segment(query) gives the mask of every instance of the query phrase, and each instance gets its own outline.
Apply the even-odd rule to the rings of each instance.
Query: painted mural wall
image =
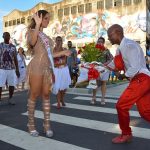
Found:
[[[55,20],[51,25],[50,23],[48,27],[45,31],[50,37],[54,39],[58,35],[63,37],[65,44],[68,40],[72,40],[74,43],[79,44],[79,43],[83,44],[86,42],[90,42],[94,40],[94,41],[100,36],[104,36],[107,40],[107,30],[109,26],[116,23],[120,24],[124,29],[125,35],[130,38],[141,42],[141,43],[145,41],[146,33],[146,12],[144,11],[135,12],[134,14],[130,15],[125,15],[121,16],[116,13],[108,11],[102,11],[104,12],[95,13],[91,13],[83,15],[75,16],[68,16],[61,19],[63,20]],[[21,24],[22,25],[19,25],[13,30],[12,35],[12,42],[16,44],[25,47],[26,39],[25,37],[26,33],[26,26]]]
[[[19,24],[21,25],[16,26],[13,30],[11,34],[11,42],[17,46],[20,47],[18,46],[25,47],[26,47],[26,38],[27,26],[23,24]]]
[[[115,13],[108,11],[103,11],[105,12],[97,13],[91,13],[84,15],[74,16],[64,17],[61,21],[57,20],[53,22],[46,31],[49,36],[54,37],[60,35],[66,40],[64,41],[71,40],[75,40],[79,42],[84,42],[97,39],[100,36],[107,37],[107,30],[109,26],[116,23],[120,24],[124,29],[125,35],[133,39],[143,41],[145,40],[146,24],[146,12],[144,11],[137,12],[131,15],[128,15],[120,16]]]

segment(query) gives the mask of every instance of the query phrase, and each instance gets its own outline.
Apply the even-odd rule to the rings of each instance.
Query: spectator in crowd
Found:
[[[54,63],[55,69],[54,68],[55,82],[53,87],[53,91],[57,96],[57,108],[60,109],[61,107],[60,101],[62,104],[62,106],[65,106],[64,99],[65,93],[67,88],[69,88],[70,83],[71,85],[71,80],[68,67],[67,64],[67,56],[64,55],[64,56],[55,57],[54,59]],[[63,51],[66,51],[66,49],[62,47],[63,41],[62,43],[62,38],[59,36],[57,36],[56,39],[56,44],[54,48],[54,51],[53,52],[55,53]]]
[[[117,81],[118,77],[116,76],[116,72],[115,71],[111,71],[109,81],[110,79],[112,84]]]
[[[77,59],[75,67],[73,67],[72,72],[73,80],[72,78],[73,82],[73,85],[74,87],[78,79],[79,73],[79,68],[80,60],[77,56]]]
[[[5,88],[6,82],[9,87],[9,93],[8,104],[15,105],[14,99],[13,96],[14,92],[14,88],[16,85],[16,76],[17,74],[18,79],[20,75],[18,66],[17,55],[16,47],[8,41],[10,41],[10,33],[8,32],[4,32],[3,35],[4,42],[0,43],[0,101],[1,99],[2,89],[3,85]]]
[[[24,90],[26,75],[26,64],[25,60],[26,56],[25,57],[24,51],[22,47],[19,47],[18,50],[17,58],[18,62],[19,72],[20,72],[20,76],[17,80],[17,88],[19,91],[19,84],[21,84],[21,89]]]
[[[145,58],[146,60],[146,66],[148,69],[149,71],[150,69],[150,45],[147,45],[146,50],[146,54]]]
[[[124,68],[125,72],[125,76],[130,82],[128,86],[122,94],[119,99],[116,105],[116,107],[118,114],[119,125],[122,132],[121,135],[118,136],[112,139],[112,142],[117,144],[130,142],[132,139],[132,132],[130,126],[129,127],[130,122],[129,111],[132,106],[136,103],[137,108],[141,116],[142,117],[146,120],[150,122],[150,73],[146,67],[146,64],[143,51],[139,44],[136,42],[125,37],[124,36],[123,28],[119,25],[115,24],[110,27],[109,28],[107,32],[109,41],[113,44],[118,44],[119,46],[118,51],[119,51],[118,55],[115,56],[113,61],[107,65],[108,68],[112,70],[118,70],[118,66],[122,66],[119,68]]]
[[[99,78],[97,82],[98,86],[101,85],[101,92],[102,96],[101,101],[101,105],[105,105],[105,100],[106,88],[106,84],[109,78],[110,72],[111,71],[107,71],[103,73],[102,74],[100,78]],[[105,56],[104,59],[105,60],[101,63],[106,64],[107,64],[112,61],[113,57],[109,50],[107,49],[103,52]],[[97,89],[93,89],[93,95],[92,99],[91,104],[95,104],[96,102],[96,95]],[[99,37],[97,41],[97,44],[101,44],[104,45],[105,43],[105,39],[103,37]]]
[[[67,64],[69,68],[70,75],[71,79],[71,86],[74,86],[75,82],[74,78],[76,77],[74,77],[73,68],[76,68],[77,62],[76,64],[77,60],[77,53],[76,49],[72,46],[72,42],[71,41],[67,41],[69,42],[66,44],[68,44],[68,48],[71,52],[71,54],[68,58],[67,56]]]

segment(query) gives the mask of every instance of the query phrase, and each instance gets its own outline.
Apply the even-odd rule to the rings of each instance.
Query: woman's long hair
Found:
[[[28,30],[32,29],[35,29],[36,23],[34,17],[33,19],[32,17],[31,22],[28,26],[28,27],[27,33],[31,31]],[[38,13],[37,11],[39,18],[42,13],[42,20],[46,15],[47,13],[48,15],[48,11],[44,10],[39,10]],[[28,51],[27,52],[32,55],[34,53],[32,49],[33,49],[33,45],[32,47],[31,45],[27,43]]]
[[[33,17],[31,20],[31,22],[28,27],[28,29],[35,29],[36,23]],[[39,10],[38,13],[37,11],[39,18],[42,13],[42,18],[44,18],[47,13],[48,15],[48,11],[44,10]]]

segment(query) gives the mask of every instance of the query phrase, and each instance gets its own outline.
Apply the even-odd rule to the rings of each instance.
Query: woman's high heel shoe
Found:
[[[34,113],[35,109],[36,101],[33,101],[29,99],[28,102],[28,106],[27,104],[28,110],[28,124],[27,125],[29,134],[34,137],[38,137],[39,136],[39,132],[37,132],[35,128],[34,117]]]
[[[34,137],[38,137],[39,136],[39,132],[36,130],[35,129],[33,130],[29,129],[31,128],[31,126],[35,127],[33,126],[35,125],[27,125],[29,134]]]
[[[47,137],[51,138],[53,135],[53,131],[50,129],[48,124],[46,125],[47,124],[43,124],[44,132],[46,134],[46,138]]]
[[[50,128],[49,130],[43,132],[47,135],[45,136],[49,138],[53,137],[53,132]]]
[[[49,99],[47,100],[43,100],[43,104],[42,102],[43,106],[44,118],[43,129],[44,127],[44,132],[46,133],[46,137],[52,138],[51,137],[53,136],[53,132],[50,128],[50,103]]]
[[[39,136],[39,132],[38,132],[35,130],[31,131],[29,131],[30,135],[34,137],[38,137]]]

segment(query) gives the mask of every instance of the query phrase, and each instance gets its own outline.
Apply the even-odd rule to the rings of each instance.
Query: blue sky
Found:
[[[37,3],[42,2],[49,3],[53,3],[61,1],[62,0],[0,0],[0,43],[3,39],[2,38],[2,32],[3,34],[2,28],[2,24],[3,16],[7,15],[8,14],[15,9],[18,9],[24,11],[29,9],[35,6]]]

